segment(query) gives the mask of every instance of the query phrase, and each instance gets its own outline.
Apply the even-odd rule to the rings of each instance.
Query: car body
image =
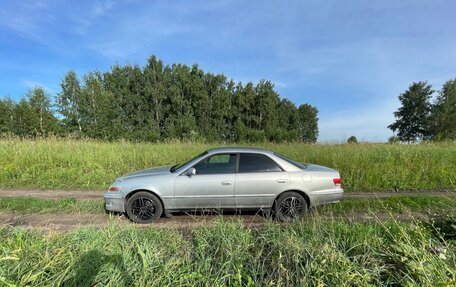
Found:
[[[340,176],[336,170],[315,164],[303,164],[296,162],[269,150],[253,148],[237,148],[216,148],[208,150],[180,165],[170,165],[142,170],[118,178],[104,195],[105,205],[106,210],[112,212],[125,212],[133,221],[141,223],[148,223],[160,216],[174,212],[203,209],[254,209],[275,210],[280,212],[275,205],[280,198],[281,205],[291,207],[293,203],[300,202],[300,207],[294,210],[296,214],[285,217],[280,219],[285,220],[301,216],[309,208],[328,203],[336,202],[340,200],[343,193]],[[285,196],[288,201],[283,202]]]

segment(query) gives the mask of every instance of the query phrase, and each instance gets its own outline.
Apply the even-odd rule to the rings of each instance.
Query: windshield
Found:
[[[286,157],[276,153],[274,153],[275,155],[291,164],[292,164],[297,167],[301,169],[306,169],[307,167],[307,165],[297,162]]]
[[[177,170],[188,164],[193,161],[207,154],[207,151],[204,152],[187,161],[183,163],[178,165],[173,165],[175,166],[171,167],[170,171],[174,173]]]

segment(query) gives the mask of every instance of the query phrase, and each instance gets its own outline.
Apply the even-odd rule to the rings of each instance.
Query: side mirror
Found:
[[[193,168],[189,168],[186,172],[186,175],[189,176],[196,175],[196,169],[192,167]]]

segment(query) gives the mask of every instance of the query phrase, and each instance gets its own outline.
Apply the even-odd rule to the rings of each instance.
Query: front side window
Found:
[[[256,154],[240,153],[239,170],[240,173],[263,172],[273,172],[282,171],[282,169],[271,159],[265,155],[261,154]]]
[[[219,154],[208,157],[204,160],[193,167],[196,169],[196,174],[202,175],[205,174],[219,174],[234,173],[236,168],[236,154]]]
[[[181,164],[173,166],[170,170],[170,171],[174,173],[176,171],[193,161],[207,154],[207,151],[204,152],[187,161]]]

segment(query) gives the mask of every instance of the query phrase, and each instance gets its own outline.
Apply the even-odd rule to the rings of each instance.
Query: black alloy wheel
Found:
[[[277,198],[274,208],[276,218],[280,221],[291,221],[295,219],[303,217],[307,210],[307,202],[304,197],[300,194],[296,192],[285,192]]]
[[[133,222],[146,224],[154,221],[160,217],[163,211],[163,208],[160,201],[156,196],[151,193],[147,192],[137,192],[130,197],[127,202],[126,209],[129,219],[133,221]]]

